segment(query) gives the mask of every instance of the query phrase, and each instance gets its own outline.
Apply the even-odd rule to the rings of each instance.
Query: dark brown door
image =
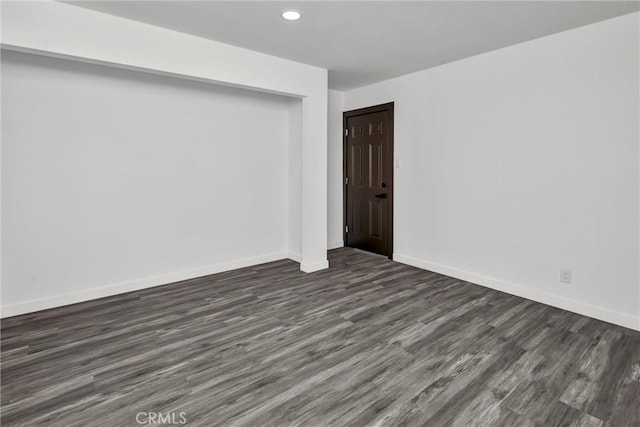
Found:
[[[393,177],[393,103],[344,113],[345,137],[345,245],[392,257]]]

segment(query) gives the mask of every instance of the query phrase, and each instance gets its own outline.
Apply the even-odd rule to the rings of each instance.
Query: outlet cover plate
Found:
[[[572,276],[571,270],[565,269],[561,269],[560,277],[560,281],[563,283],[571,284]]]

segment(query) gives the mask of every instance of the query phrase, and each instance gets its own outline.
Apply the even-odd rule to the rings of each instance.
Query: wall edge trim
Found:
[[[328,242],[327,247],[328,250],[344,247],[344,242],[341,240],[338,241]]]
[[[206,266],[132,280],[94,288],[78,292],[73,292],[55,296],[33,299],[17,303],[2,306],[0,318],[5,318],[68,305],[116,295],[173,283],[237,269],[285,259],[289,256],[283,252],[278,252],[213,264]]]
[[[640,316],[620,312],[604,307],[533,289],[510,282],[486,276],[425,260],[394,252],[393,260],[398,262],[466,281],[475,284],[561,309],[635,330],[640,331]]]

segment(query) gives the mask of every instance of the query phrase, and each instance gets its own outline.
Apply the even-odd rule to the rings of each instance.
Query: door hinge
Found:
[[[345,184],[348,184],[349,180],[348,181],[348,177],[345,177]]]
[[[345,232],[348,233],[348,226],[345,226]]]
[[[348,129],[345,129],[345,136],[348,136],[349,132]]]

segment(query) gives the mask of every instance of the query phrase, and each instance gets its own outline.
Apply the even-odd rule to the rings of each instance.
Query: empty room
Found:
[[[250,427],[399,426],[583,426],[640,427],[640,1],[355,1],[1,0],[0,78],[1,172],[0,421],[3,426],[246,426]]]

